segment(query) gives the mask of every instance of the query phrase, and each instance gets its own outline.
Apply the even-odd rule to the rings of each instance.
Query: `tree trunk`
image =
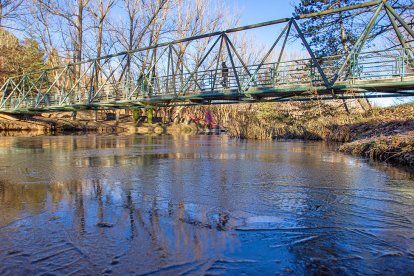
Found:
[[[75,62],[79,63],[82,59],[83,36],[83,11],[84,7],[83,4],[83,0],[79,0],[78,7],[78,13],[76,19],[77,19],[76,30],[77,31],[75,44],[76,46],[74,50],[75,52]],[[77,80],[81,75],[81,64],[77,65],[76,76]]]

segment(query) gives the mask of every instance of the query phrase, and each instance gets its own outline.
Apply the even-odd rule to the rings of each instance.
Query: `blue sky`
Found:
[[[288,17],[291,17],[294,10],[293,6],[300,1],[298,0],[225,0],[230,5],[234,5],[240,8],[241,14],[241,24],[244,25],[252,24],[271,20]]]
[[[239,26],[254,24],[272,20],[291,17],[294,10],[294,5],[300,2],[300,0],[223,0],[231,7],[235,7],[235,13],[240,16],[240,21]],[[248,31],[259,44],[266,44],[270,47],[280,33],[285,24],[281,24],[255,29]],[[300,43],[295,45],[291,45],[291,48],[295,47],[296,51],[301,51],[301,47]]]

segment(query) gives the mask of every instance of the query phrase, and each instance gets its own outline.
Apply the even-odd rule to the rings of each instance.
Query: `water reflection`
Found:
[[[414,200],[413,174],[402,170],[373,167],[360,160],[333,152],[328,146],[320,143],[286,142],[247,142],[231,140],[224,136],[91,136],[42,137],[0,137],[0,274],[31,273],[93,274],[100,273],[143,273],[178,274],[267,273],[271,272],[290,273],[391,273],[414,272]]]

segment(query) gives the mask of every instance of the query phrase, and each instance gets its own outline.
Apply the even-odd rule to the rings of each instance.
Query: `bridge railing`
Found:
[[[228,74],[223,75],[222,69],[216,70],[199,71],[192,76],[191,74],[183,74],[179,76],[164,76],[155,78],[154,83],[154,87],[142,90],[135,96],[154,95],[183,95],[203,93],[212,93],[234,91],[242,93],[250,88],[260,88],[284,86],[323,86],[324,82],[311,58],[297,60],[263,64],[252,79],[251,75],[259,65],[249,65],[247,68],[250,74],[246,72],[246,68],[242,66],[235,67],[235,71],[230,67]],[[374,51],[367,53],[362,53],[352,60],[348,70],[343,71],[338,81],[343,82],[351,82],[376,79],[403,78],[413,76],[412,62],[406,54],[403,48],[394,50],[380,51]],[[318,60],[324,72],[329,79],[333,78],[344,60],[343,56],[321,57]],[[240,84],[240,88],[237,82],[237,78]],[[186,80],[189,80],[186,85]]]
[[[350,70],[351,72],[350,78],[360,80],[385,79],[394,78],[398,77],[403,79],[414,75],[413,66],[413,59],[405,53],[405,49],[399,49],[395,50],[390,50],[376,51],[361,54],[353,63]]]
[[[260,69],[258,64],[253,65],[230,67],[226,71],[222,68],[197,71],[165,76],[155,74],[150,78],[138,78],[128,77],[121,71],[117,72],[110,66],[101,65],[101,69],[97,75],[91,65],[85,65],[76,72],[76,68],[69,66],[54,70],[46,71],[42,74],[27,74],[23,76],[9,79],[1,88],[0,110],[12,110],[18,108],[40,108],[48,106],[60,106],[124,100],[136,100],[167,96],[172,97],[201,94],[236,93],[244,93],[252,89],[279,88],[300,86],[308,89],[318,86],[326,86],[312,58],[278,62],[261,64]],[[402,80],[414,76],[414,61],[409,54],[412,49],[400,49],[373,51],[356,55],[351,60],[348,70],[344,70],[338,78],[337,82],[344,83],[356,83],[366,81],[378,81],[396,78]],[[332,79],[344,61],[344,56],[318,57],[318,62],[328,79]]]

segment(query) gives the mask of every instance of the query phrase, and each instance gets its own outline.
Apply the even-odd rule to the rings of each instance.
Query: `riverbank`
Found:
[[[231,110],[224,110],[212,107],[212,111],[219,124],[226,127],[230,136],[247,139],[290,139],[320,140],[344,143],[338,150],[345,153],[365,157],[369,159],[414,167],[414,105],[408,104],[385,108],[353,109],[350,114],[332,104],[313,103],[306,105],[282,104],[277,106],[268,104],[244,105]],[[33,135],[76,132],[143,134],[192,133],[204,132],[204,128],[193,122],[189,119],[176,123],[165,124],[160,122],[151,124],[143,122],[135,123],[129,114],[102,113],[98,115],[92,111],[78,113],[74,121],[70,113],[56,113],[40,114],[36,116],[16,118],[4,115],[0,115],[0,135],[12,136],[18,133]]]
[[[346,143],[339,147],[339,151],[357,156],[361,156],[373,160],[395,164],[407,166],[414,168],[414,105],[404,105],[400,106],[373,110],[373,114],[366,118],[361,122],[357,122],[340,126],[334,126],[327,140],[341,141]]]
[[[251,139],[291,139],[320,140],[345,143],[338,149],[342,152],[368,158],[372,160],[385,161],[390,163],[414,167],[414,104],[407,104],[385,108],[371,108],[367,105],[353,105],[349,114],[342,108],[341,104],[321,103],[316,102],[307,104],[281,104],[277,106],[270,104],[262,104],[255,106],[248,106],[244,109],[240,109],[230,114],[229,119],[232,123],[228,124],[229,135],[240,138]]]
[[[131,116],[127,114],[119,114],[117,119],[116,113],[106,113],[103,117],[101,113],[97,118],[93,111],[86,111],[77,113],[76,119],[73,120],[71,112],[63,113],[45,113],[32,116],[16,116],[0,115],[0,136],[19,136],[20,134],[26,136],[32,136],[49,134],[70,133],[76,133],[80,132],[89,133],[136,134],[159,134],[182,133],[197,133],[202,132],[205,130],[194,124],[185,123],[173,124],[165,124],[160,122],[154,123],[140,122],[138,123],[134,122]]]
[[[345,153],[363,157],[372,160],[407,166],[414,168],[414,105],[408,104],[394,107],[382,108],[375,108],[365,114],[359,115],[349,115],[349,123],[337,124],[330,124],[326,125],[326,135],[321,137],[323,140],[340,142],[345,143],[339,147],[339,151]]]
[[[359,140],[342,145],[339,149],[342,152],[375,160],[388,162],[407,166],[414,167],[414,130],[406,133],[387,136],[383,136]]]
[[[14,117],[5,115],[0,115],[0,132],[17,133],[21,132],[25,133],[29,132],[41,134],[61,133],[68,132],[95,132],[100,133],[111,132],[115,132],[119,131],[118,127],[115,122],[94,121],[86,116],[81,116],[81,118],[74,120],[70,119],[70,115],[66,114],[58,114],[61,116],[51,117],[41,115],[31,116],[18,116]]]

